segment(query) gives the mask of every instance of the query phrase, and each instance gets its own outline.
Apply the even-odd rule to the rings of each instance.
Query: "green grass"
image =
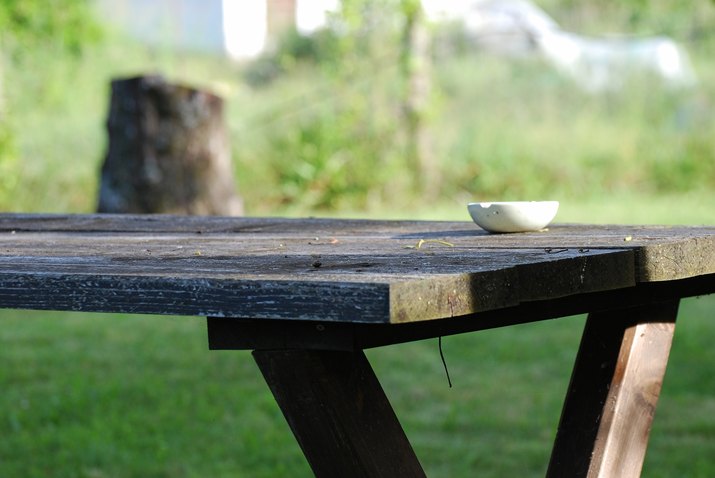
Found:
[[[0,476],[26,477],[95,477],[272,476],[297,467],[305,468],[296,445],[248,353],[211,353],[207,351],[204,319],[178,318],[3,312],[2,359],[2,418],[0,426],[4,438],[0,447]]]
[[[0,477],[86,477],[311,476],[307,464],[248,352],[208,352],[204,319],[192,318],[65,313],[1,311],[0,346]],[[583,324],[583,316],[443,338],[443,349],[454,387],[449,389],[435,339],[368,351],[368,355],[429,476],[543,476]],[[715,296],[684,300],[643,476],[711,476],[715,466],[715,409],[712,338],[714,333]]]

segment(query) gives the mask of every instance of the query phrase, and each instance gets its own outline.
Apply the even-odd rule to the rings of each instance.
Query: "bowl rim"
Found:
[[[516,206],[529,205],[559,205],[559,201],[555,200],[546,200],[542,201],[506,201],[476,202],[472,202],[468,203],[468,207],[472,207],[477,206],[484,208],[488,208],[492,206],[507,206],[512,205]]]

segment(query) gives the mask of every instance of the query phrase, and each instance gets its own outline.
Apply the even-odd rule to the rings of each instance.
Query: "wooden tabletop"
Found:
[[[686,227],[555,225],[537,233],[489,234],[470,222],[382,221],[314,219],[186,217],[158,215],[32,215],[0,214],[0,307],[134,313],[149,313],[376,323],[414,322],[463,315],[578,294],[627,288],[645,282],[678,280],[715,273],[715,227]]]

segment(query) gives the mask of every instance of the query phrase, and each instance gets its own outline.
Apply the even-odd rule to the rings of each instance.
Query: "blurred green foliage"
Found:
[[[440,197],[445,198],[566,198],[638,190],[651,195],[715,189],[715,143],[709,138],[715,127],[714,65],[709,61],[712,42],[702,41],[687,43],[700,81],[693,89],[672,90],[645,77],[633,77],[622,90],[600,95],[587,94],[537,58],[511,62],[462,47],[434,58],[434,106],[426,116],[441,170]],[[239,164],[253,164],[259,156],[274,171],[271,204],[300,204],[308,208],[336,209],[347,205],[360,210],[374,197],[391,207],[399,207],[421,195],[410,186],[401,133],[400,80],[395,42],[380,48],[378,53],[365,56],[365,47],[350,46],[356,58],[348,62],[349,54],[324,59],[318,55],[292,56],[293,47],[288,46],[275,55],[290,55],[291,74],[274,78],[277,82],[292,82],[299,90],[308,77],[313,78],[301,101],[275,107],[273,119],[281,126],[255,130],[261,119],[248,128],[252,136],[261,135],[260,152],[250,154],[254,142],[247,138],[235,152]],[[300,47],[300,51],[321,51],[320,46]],[[454,38],[453,32],[438,32],[441,37]],[[326,74],[326,68],[335,68],[336,73]],[[245,137],[238,128],[235,137]]]
[[[0,4],[0,209],[11,209],[16,199],[17,186],[21,183],[22,170],[21,153],[17,147],[18,130],[24,126],[18,118],[16,97],[22,95],[28,97],[36,105],[41,104],[46,97],[68,94],[68,83],[61,77],[56,77],[58,62],[69,61],[71,57],[77,57],[83,49],[95,44],[101,37],[100,24],[93,18],[91,0],[3,0]],[[31,71],[33,75],[16,75],[23,69]]]
[[[18,159],[16,147],[11,132],[7,126],[7,122],[0,117],[0,209],[3,209],[3,201],[7,202],[10,198],[14,190],[19,179],[17,172],[17,163]]]
[[[260,150],[252,154],[244,148],[235,152],[239,163],[249,155],[271,165],[267,174],[276,186],[270,199],[279,205],[311,209],[334,210],[342,208],[363,208],[370,204],[380,203],[396,192],[408,192],[410,188],[409,170],[404,153],[405,136],[401,126],[404,120],[401,108],[404,95],[404,79],[399,69],[400,41],[404,20],[402,9],[409,7],[409,2],[386,0],[367,2],[363,0],[347,0],[342,3],[340,12],[332,17],[327,28],[310,37],[302,36],[293,31],[283,36],[277,49],[248,66],[245,76],[252,87],[263,90],[270,88],[275,81],[288,81],[296,77],[310,76],[311,88],[300,102],[292,103],[282,111],[277,111],[277,118],[288,117],[279,127],[262,129],[267,134],[260,143]]]
[[[426,196],[414,180],[406,153],[404,60],[401,56],[404,21],[401,11],[410,2],[350,0],[330,21],[331,27],[308,38],[289,31],[269,54],[251,63],[233,64],[218,58],[148,48],[107,32],[105,41],[88,44],[80,58],[65,49],[28,48],[21,63],[7,62],[4,74],[8,110],[12,111],[13,136],[4,143],[15,159],[3,160],[7,178],[0,186],[0,208],[27,211],[90,211],[94,209],[99,165],[102,159],[110,79],[145,72],[161,72],[173,80],[217,90],[226,100],[236,178],[250,214],[407,210]],[[648,196],[715,191],[715,143],[709,139],[715,125],[715,38],[704,33],[715,28],[715,6],[710,2],[648,2],[644,10],[637,3],[609,1],[597,4],[560,0],[546,0],[539,4],[565,28],[587,33],[601,32],[670,33],[689,51],[699,79],[697,87],[675,92],[645,78],[634,78],[623,90],[601,95],[587,94],[538,58],[509,61],[477,51],[454,26],[431,26],[434,37],[431,99],[422,117],[439,170],[438,191],[429,204],[462,204],[468,200],[555,198],[567,201],[640,192]]]
[[[101,29],[91,13],[92,0],[4,0],[0,4],[0,31],[2,48],[17,58],[26,55],[35,48],[55,45],[62,49],[76,54],[89,44],[94,42],[100,37]]]

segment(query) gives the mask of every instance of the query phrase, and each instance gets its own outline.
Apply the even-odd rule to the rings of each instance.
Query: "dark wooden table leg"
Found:
[[[424,473],[400,424],[363,352],[349,352],[294,350],[261,350],[252,353],[312,468],[316,477],[424,477]]]
[[[548,477],[638,477],[641,471],[653,418],[667,364],[678,308],[678,300],[591,314],[588,318],[568,390],[547,474]]]

